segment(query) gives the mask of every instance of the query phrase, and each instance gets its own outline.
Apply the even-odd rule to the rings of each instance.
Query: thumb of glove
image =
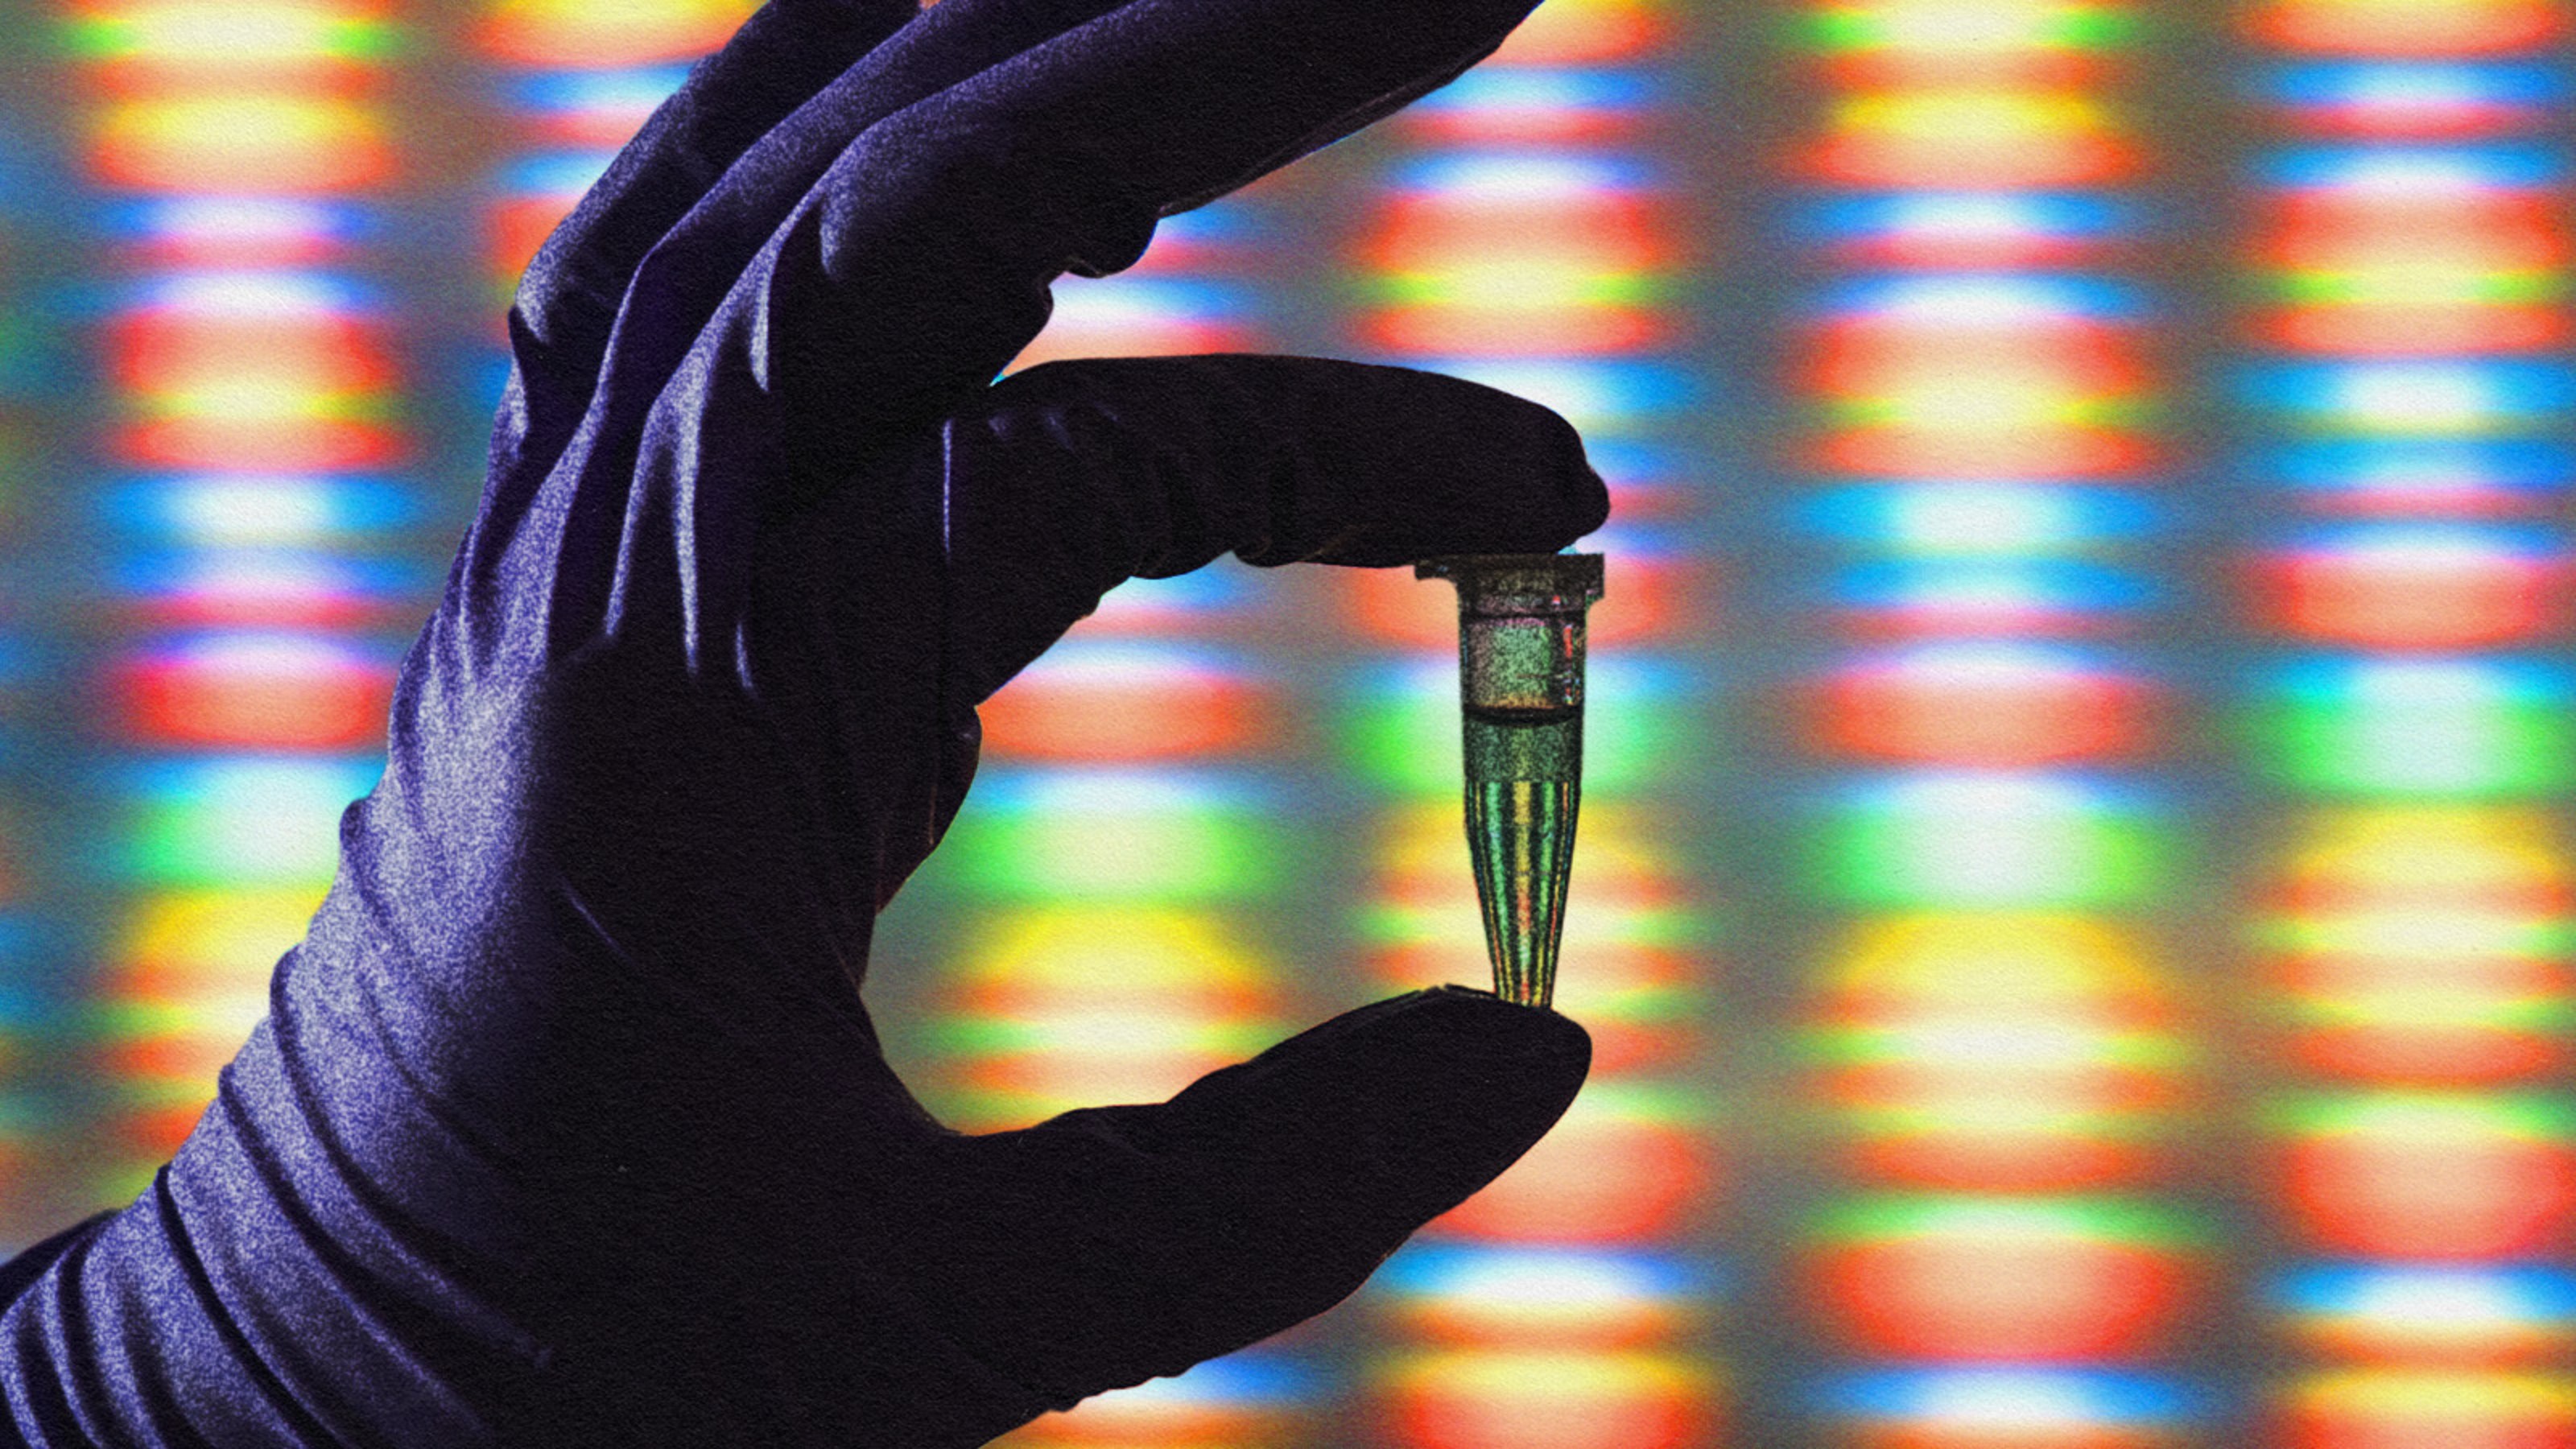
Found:
[[[1018,1132],[949,1140],[917,1223],[915,1303],[938,1330],[1054,1407],[1183,1369],[1281,1331],[1340,1302],[1419,1227],[1470,1197],[1526,1152],[1567,1110],[1589,1070],[1590,1037],[1571,1019],[1463,988],[1445,986],[1361,1007],[1202,1079],[1165,1104],[1086,1108]]]

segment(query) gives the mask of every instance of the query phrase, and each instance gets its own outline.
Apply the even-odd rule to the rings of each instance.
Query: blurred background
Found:
[[[1499,55],[1398,118],[1163,230],[1132,273],[1064,284],[1036,357],[1257,349],[1342,355],[1453,371],[1545,401],[1579,425],[1616,498],[1592,646],[1587,786],[1558,996],[1599,1044],[1593,1081],[1552,1137],[1323,1320],[1226,1360],[1041,1421],[1007,1442],[1070,1449],[2162,1449],[2558,1449],[2576,1444],[2571,816],[2576,816],[2570,203],[2574,0],[1550,0]],[[18,0],[0,13],[0,1254],[135,1192],[189,1130],[334,869],[336,813],[374,782],[394,662],[426,614],[476,493],[514,275],[623,139],[749,9],[737,0]],[[1363,1000],[1487,973],[1461,827],[1453,590],[1402,570],[1250,569],[1126,587],[986,709],[984,771],[948,842],[883,918],[871,991],[897,1062],[950,1122],[998,1129],[1088,1103],[1147,1099]]]

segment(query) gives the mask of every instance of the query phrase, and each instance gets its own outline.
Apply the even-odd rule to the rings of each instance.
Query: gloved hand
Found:
[[[205,1119],[149,1193],[26,1259],[0,1331],[8,1423],[38,1446],[934,1449],[980,1443],[1042,1412],[1249,1344],[1341,1300],[1412,1231],[1493,1178],[1559,1118],[1587,1069],[1588,1038],[1565,1018],[1452,987],[1365,1006],[1157,1104],[1081,1110],[1028,1130],[968,1138],[933,1123],[887,1069],[859,996],[874,915],[942,835],[973,772],[979,703],[1124,579],[1182,574],[1231,549],[1248,562],[1393,566],[1439,552],[1555,550],[1603,522],[1607,497],[1568,426],[1539,407],[1457,380],[1321,360],[1232,356],[1060,363],[989,382],[1044,323],[1053,276],[1113,272],[1141,254],[1157,216],[1202,203],[1399,106],[1492,50],[1535,0],[942,0],[777,0],[667,104],[530,268],[511,319],[516,360],[483,497],[436,614],[402,666],[384,781],[344,817],[339,877]]]

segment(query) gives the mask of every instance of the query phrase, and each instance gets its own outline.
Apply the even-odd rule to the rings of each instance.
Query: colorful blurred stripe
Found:
[[[2576,779],[2569,715],[2570,540],[2561,510],[2576,462],[2562,418],[2576,387],[2569,351],[2570,187],[2562,135],[2568,88],[2563,4],[2461,0],[2419,7],[2276,4],[2245,13],[2244,70],[2252,130],[2240,181],[2243,366],[2232,398],[2246,438],[2301,460],[2239,573],[2258,659],[2245,724],[2246,765],[2284,809],[2249,935],[2275,1051],[2264,1188],[2283,1255],[2265,1266],[2268,1317],[2298,1357],[2264,1385],[2268,1441],[2285,1446],[2576,1444],[2563,1262],[2576,1225],[2576,1123],[2562,1105],[2573,1030],[2568,963],[2576,944],[2567,807]]]
[[[87,182],[112,196],[95,238],[116,276],[93,339],[112,407],[95,444],[97,531],[110,550],[89,604],[116,633],[95,674],[95,742],[113,766],[96,772],[123,812],[114,847],[91,852],[118,903],[92,994],[106,1094],[94,1166],[103,1200],[129,1196],[190,1130],[222,1066],[265,1010],[267,975],[297,938],[333,872],[331,822],[373,779],[393,677],[392,627],[409,623],[418,587],[369,554],[370,531],[331,505],[416,461],[392,300],[360,280],[390,191],[402,182],[386,98],[404,27],[369,0],[276,0],[225,6],[194,0],[83,0],[60,14]]]
[[[60,1137],[48,1079],[59,1070],[52,1056],[58,1036],[58,992],[35,945],[47,915],[61,907],[39,878],[46,866],[33,812],[37,784],[29,716],[37,682],[30,667],[35,635],[45,622],[24,606],[27,590],[12,571],[0,573],[0,1256],[43,1236],[52,1203],[50,1158],[59,1151]],[[36,450],[35,423],[24,403],[24,369],[0,367],[0,538],[21,539],[27,530],[23,502],[43,481],[27,460]],[[21,189],[0,181],[0,317],[31,309],[19,259],[32,241],[22,213],[29,199]],[[0,146],[21,151],[33,141],[15,125],[0,119]],[[22,330],[12,340],[24,349],[30,340]]]
[[[1608,557],[1607,595],[1590,613],[1585,805],[1556,1002],[1593,1031],[1597,1055],[1587,1089],[1550,1135],[1504,1175],[1401,1251],[1370,1293],[1392,1345],[1376,1371],[1377,1442],[1428,1449],[1609,1445],[1681,1449],[1726,1432],[1730,1387],[1718,1365],[1689,1351],[1715,1308],[1720,1283],[1682,1254],[1716,1209],[1722,1164],[1716,1096],[1693,1068],[1706,1044],[1692,1021],[1711,969],[1693,939],[1706,929],[1656,783],[1697,748],[1686,725],[1699,701],[1671,655],[1707,605],[1708,586],[1657,520],[1663,455],[1689,395],[1670,359],[1690,338],[1674,299],[1702,248],[1681,224],[1675,179],[1641,139],[1673,114],[1672,5],[1571,6],[1532,21],[1492,61],[1391,124],[1351,229],[1351,343],[1370,359],[1433,368],[1520,392],[1557,408],[1586,432],[1627,521],[1576,546]],[[1341,590],[1362,647],[1403,651],[1348,692],[1343,736],[1348,763],[1385,796],[1368,930],[1383,987],[1492,982],[1462,834],[1455,601],[1392,570]]]
[[[1784,260],[1812,281],[1787,320],[1788,409],[1809,423],[1783,450],[1804,497],[1789,519],[1818,559],[1792,636],[1813,661],[1787,689],[1815,800],[1781,886],[1821,943],[1796,1044],[1822,1194],[1801,1219],[1785,1281],[1816,1351],[1795,1369],[1796,1415],[1826,1442],[1859,1446],[2147,1446],[2192,1442],[2202,1414],[2176,1364],[2213,1283],[2210,1234],[2164,1195],[2177,1135],[2199,1110],[2198,1061],[2150,923],[2176,890],[2174,811],[2148,775],[2184,722],[2142,639],[2163,600],[2140,567],[2161,526],[2163,377],[2152,344],[2167,304],[2137,280],[2147,155],[2134,78],[2138,12],[2118,3],[2010,6],[1893,0],[1803,7],[1786,70],[1813,86],[1810,128],[1789,138],[1780,165],[1800,186]]]

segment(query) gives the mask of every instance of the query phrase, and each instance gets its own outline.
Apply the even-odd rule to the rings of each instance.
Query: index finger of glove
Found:
[[[1160,212],[1209,197],[1385,113],[1493,51],[1536,0],[1137,0],[1039,41],[881,119],[842,145],[849,115],[1095,0],[944,0],[759,142],[636,268],[585,417],[541,479],[522,469],[496,470],[461,562],[468,589],[500,599],[543,579],[551,597],[529,605],[556,643],[604,628],[680,626],[690,661],[739,607],[755,527],[903,457],[986,384],[1045,325],[1049,281],[1067,269],[1114,272],[1141,255]],[[886,93],[851,88],[866,74],[884,78]]]
[[[957,705],[979,703],[1098,605],[1101,595],[1131,577],[1167,577],[1195,570],[1228,551],[1260,567],[1303,561],[1386,567],[1445,553],[1552,552],[1601,527],[1610,498],[1569,423],[1539,404],[1465,380],[1402,368],[1291,356],[1211,356],[1063,361],[1019,372],[988,391],[981,406],[948,422],[941,450],[950,589],[948,658]]]

